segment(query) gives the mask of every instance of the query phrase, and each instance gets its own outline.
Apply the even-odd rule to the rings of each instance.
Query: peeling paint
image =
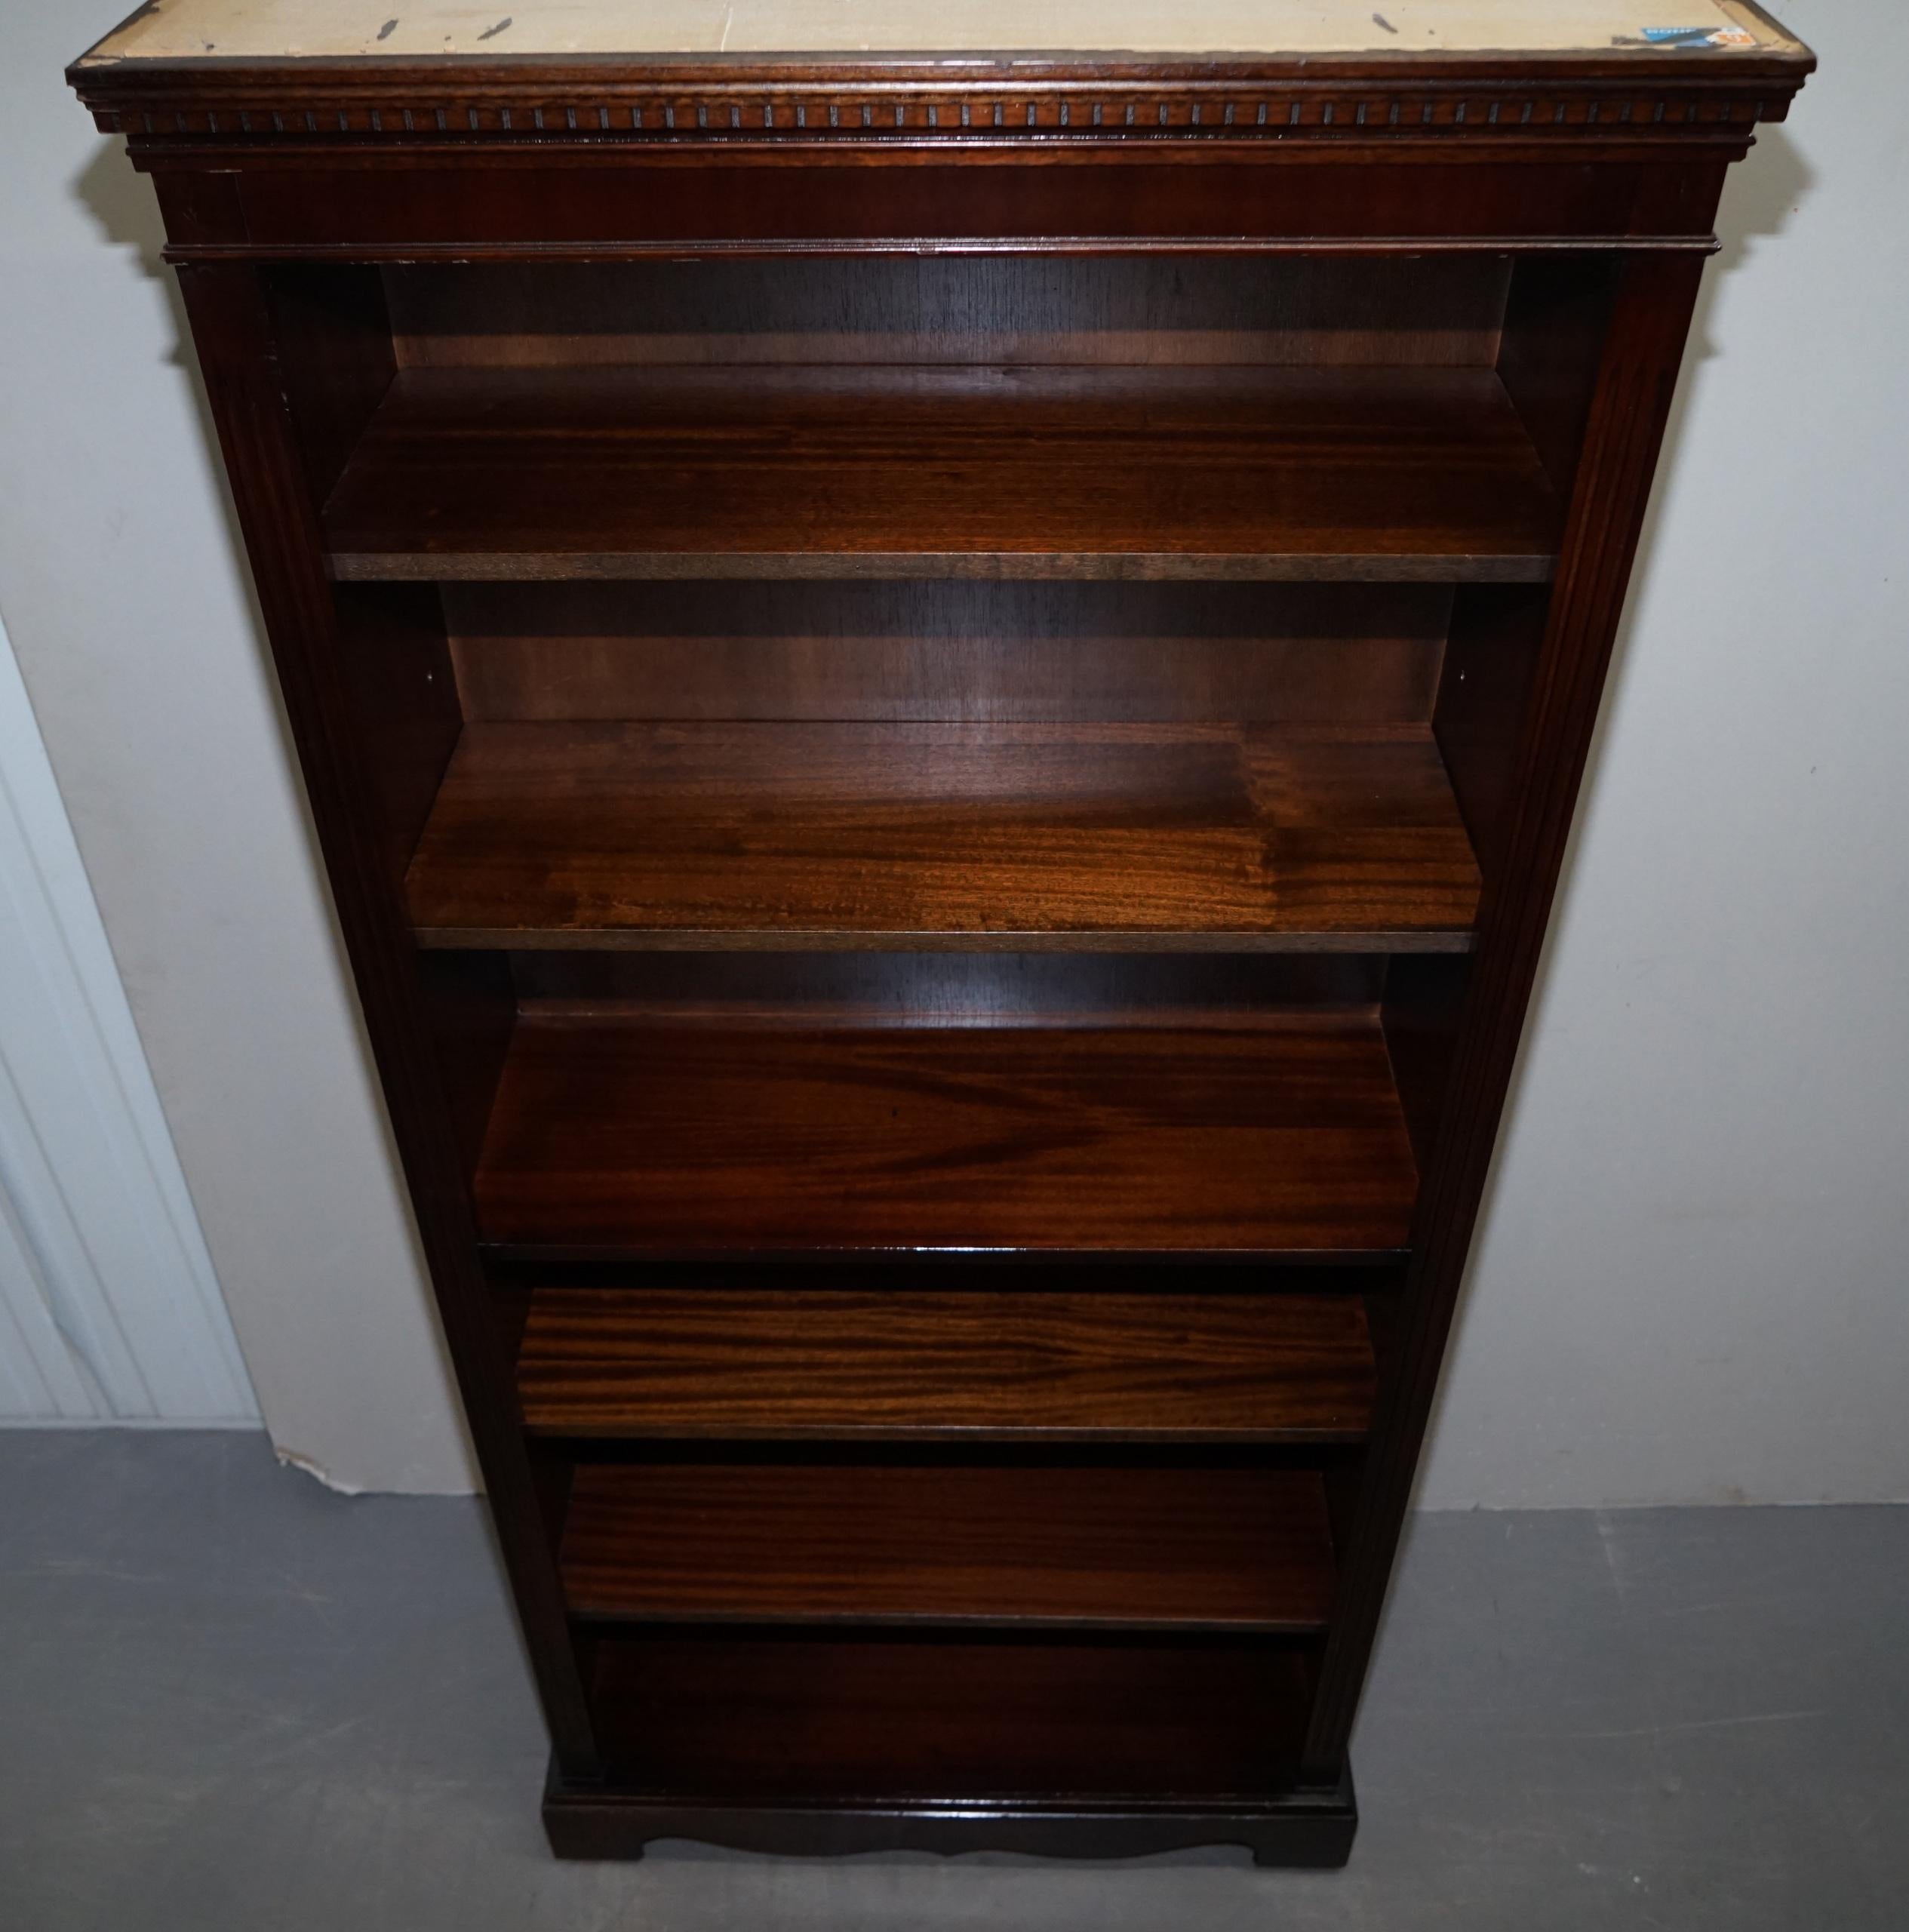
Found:
[[[280,1464],[292,1467],[309,1475],[334,1493],[354,1497],[365,1493],[362,1486],[345,1482],[334,1477],[324,1466],[315,1459],[274,1444],[275,1454]]]

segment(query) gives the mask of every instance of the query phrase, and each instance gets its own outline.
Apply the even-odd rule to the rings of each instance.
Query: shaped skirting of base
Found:
[[[707,1798],[565,1782],[552,1761],[542,1812],[552,1850],[563,1859],[635,1860],[655,1841],[677,1838],[776,1856],[838,1856],[902,1849],[951,1854],[982,1850],[1106,1860],[1221,1844],[1244,1846],[1261,1867],[1333,1869],[1347,1863],[1357,1826],[1357,1810],[1349,1770],[1336,1788],[1299,1790],[1262,1804],[1154,1806],[1064,1801],[847,1801],[837,1804],[723,1803]]]

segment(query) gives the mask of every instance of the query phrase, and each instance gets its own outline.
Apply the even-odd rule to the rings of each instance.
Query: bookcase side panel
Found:
[[[1479,935],[1437,1143],[1422,1177],[1398,1351],[1376,1420],[1370,1477],[1342,1563],[1341,1611],[1329,1642],[1305,1761],[1314,1777],[1328,1779],[1342,1765],[1437,1383],[1539,959],[1701,278],[1702,258],[1637,257],[1626,266],[1606,336],[1514,782],[1502,859],[1486,877]]]
[[[308,466],[287,400],[269,303],[257,269],[241,263],[185,267],[182,288],[332,889],[466,1406],[558,1755],[572,1776],[589,1776],[597,1762],[589,1717],[570,1647],[560,1587],[542,1531],[510,1385],[488,1324],[466,1192],[451,1128],[430,1056],[408,932],[390,860],[389,833],[351,726],[352,708]]]

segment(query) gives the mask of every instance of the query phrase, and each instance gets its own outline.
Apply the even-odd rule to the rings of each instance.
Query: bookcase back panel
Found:
[[[1376,1008],[1383,992],[1386,961],[1373,955],[1105,955],[1072,956],[1027,953],[936,954],[906,951],[795,954],[545,951],[509,955],[517,997],[522,1009],[733,1024],[859,1022],[896,1026],[1197,1024],[1201,1019],[1230,1026],[1281,1021],[1302,1011],[1357,1014]]]
[[[855,1644],[833,1634],[669,1630],[601,1642],[592,1685],[607,1755],[622,1774],[640,1786],[673,1774],[697,1786],[766,1798],[1027,1794],[1206,1795],[1280,1790],[1290,1785],[1314,1675],[1314,1654],[1305,1645],[1173,1640],[1047,1642],[1003,1635],[953,1637],[887,1633]]]
[[[1065,584],[962,581],[708,582],[444,585],[444,606],[466,720],[780,719],[951,721],[1110,721],[1407,724],[1430,718],[1452,596],[1445,586]]]
[[[1174,256],[1047,257],[1001,255],[393,266],[383,271],[397,361],[401,368],[695,363],[1178,365],[1247,364],[1489,367],[1495,361],[1511,269],[1509,257],[1215,259]]]

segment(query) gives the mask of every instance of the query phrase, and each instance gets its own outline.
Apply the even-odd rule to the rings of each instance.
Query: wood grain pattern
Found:
[[[1210,726],[786,724],[479,724],[466,727],[409,870],[408,898],[421,943],[430,946],[727,948],[1124,946],[1464,949],[1476,905],[1477,870],[1428,730],[1302,732]]]
[[[1156,584],[859,580],[809,583],[709,581],[444,584],[425,592],[441,595],[466,721],[775,720],[942,722],[1111,721],[1336,725],[1422,722],[1431,718],[1454,592],[1450,586],[1358,584]],[[360,596],[401,595],[404,586],[359,586]]]
[[[391,352],[404,368],[733,364],[1167,365],[1220,364],[1491,368],[1496,361],[1511,264],[1505,257],[1429,257],[1405,261],[1342,257],[1219,258],[918,254],[860,259],[820,256],[736,260],[392,266],[383,271],[392,317]]]
[[[155,179],[288,713],[556,1754],[544,1810],[555,1849],[637,1856],[659,1835],[787,1853],[998,1848],[1099,1857],[1245,1843],[1261,1862],[1343,1863],[1354,1826],[1348,1749],[1725,170],[1781,118],[1814,59],[1800,45],[1435,55],[1360,12],[1385,51],[1314,57],[675,60],[482,55],[82,63],[72,73]],[[1474,953],[441,950],[420,961],[401,876],[460,722],[736,719],[1230,727],[1234,735],[1035,760],[1041,780],[987,788],[998,758],[922,790],[904,755],[872,843],[865,794],[816,761],[801,784],[717,792],[681,813],[656,906],[701,891],[733,931],[884,934],[925,872],[908,827],[932,811],[975,872],[960,918],[1007,904],[1077,945],[1127,899],[1207,921],[1239,878],[1224,837],[1264,821],[1287,840],[1266,866],[1311,913],[1453,893],[1449,792],[1254,779],[1249,727],[1431,722],[1484,863]],[[1173,1506],[1172,1480],[1223,1463],[1317,1469],[1338,1558],[1330,1620],[1316,1635],[1197,1628],[1213,1615],[1293,1614],[1239,1555],[1250,1517]],[[680,1489],[586,1494],[575,1569],[644,1614],[1055,1614],[1035,1629],[610,1622],[572,1614],[557,1543],[579,1469],[590,1484],[685,1451],[558,1432],[584,1417],[709,1431],[695,1449],[746,1535]],[[503,904],[525,881],[638,925],[658,882],[623,867],[647,829],[636,811],[558,842],[554,801],[616,792],[619,761],[493,817]],[[834,1419],[828,1481],[961,1469],[906,1541],[933,1484],[735,1500],[744,1465],[788,1471]],[[1228,1448],[1330,1432],[1350,1411],[1363,1441],[1337,1451]],[[1140,1475],[1068,1507],[1056,1471]]]
[[[1367,1427],[1373,1395],[1373,1361],[1363,1306],[1357,1295],[853,1287],[835,1289],[536,1287],[518,1354],[518,1398],[527,1427],[542,1434],[597,1438],[1100,1441],[1256,1444],[1358,1441]]]
[[[264,617],[346,945],[349,952],[460,1386],[558,1761],[566,1775],[588,1780],[601,1770],[579,1660],[568,1638],[560,1585],[516,1420],[507,1364],[497,1349],[454,1123],[445,1106],[391,852],[390,795],[367,780],[367,748],[355,731],[358,710],[333,592],[324,577],[310,460],[300,451],[264,276],[252,266],[198,266],[180,274],[182,291]]]
[[[328,503],[327,521],[334,574],[343,578],[932,576],[1545,580],[1551,573],[1559,504],[1496,375],[1479,369],[697,368],[401,371]]]
[[[680,1254],[976,1249],[1096,1254],[1207,1252],[1377,1257],[1401,1247],[1409,1228],[1416,1174],[1376,1020],[1326,1014],[1254,1028],[1088,1027],[1066,1030],[673,1026],[534,1014],[519,1020],[475,1183],[484,1238],[506,1246]]]
[[[1323,1490],[1317,1472],[1280,1469],[666,1463],[584,1465],[576,1472],[561,1548],[561,1571],[573,1614],[610,1620],[792,1624],[897,1623],[1305,1632],[1323,1629],[1333,1606],[1333,1557]]]
[[[1157,1801],[1197,1795],[1265,1795],[1291,1786],[1297,1734],[1309,1697],[1308,1658],[1299,1647],[1256,1640],[1041,1641],[816,1634],[803,1635],[666,1635],[600,1641],[592,1702],[613,1774],[625,1785],[677,1794],[769,1797],[822,1804],[847,1798],[992,1800],[1016,1795],[1148,1796]]]
[[[1564,558],[1522,730],[1504,846],[1487,888],[1482,950],[1469,983],[1452,1054],[1443,1126],[1418,1209],[1394,1371],[1380,1408],[1370,1478],[1351,1530],[1342,1612],[1329,1640],[1304,1759],[1315,1776],[1342,1764],[1407,1507],[1545,936],[1701,280],[1700,262],[1638,260],[1628,266],[1617,288],[1581,454]]]
[[[153,168],[175,261],[270,257],[349,263],[629,260],[844,253],[865,260],[895,254],[1255,256],[1624,251],[1713,252],[1715,189],[1754,134],[1754,101],[1727,125],[1712,112],[1659,140],[1612,123],[1567,158],[1548,129],[1535,154],[1515,129],[1484,126],[1456,177],[1403,140],[1366,146],[1335,131],[1330,166],[1271,141],[1257,149],[1197,133],[1190,145],[1149,133],[1139,141],[984,144],[960,154],[905,141],[878,155],[832,140],[780,142],[769,152],[724,138],[699,147],[673,139],[562,143],[533,133],[518,144],[425,138],[370,166],[351,140],[296,147],[237,142],[180,157],[169,141],[134,136],[134,155]],[[1448,96],[1444,112],[1485,106]]]

